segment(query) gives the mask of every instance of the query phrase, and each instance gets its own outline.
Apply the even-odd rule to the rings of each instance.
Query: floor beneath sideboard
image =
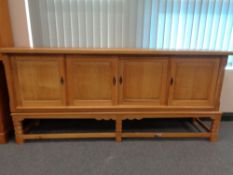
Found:
[[[218,142],[212,143],[205,139],[150,139],[124,140],[120,144],[111,139],[107,140],[61,140],[31,141],[21,145],[16,145],[12,139],[9,144],[4,145],[0,145],[0,175],[99,175],[150,175],[154,174],[159,175],[233,175],[233,121],[222,122],[220,132],[220,137]]]

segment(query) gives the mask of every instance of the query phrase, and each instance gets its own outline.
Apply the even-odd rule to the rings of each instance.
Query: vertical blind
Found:
[[[28,5],[29,9],[30,28],[32,32],[33,43],[34,47],[68,47],[91,48],[154,48],[158,49],[213,50],[218,50],[233,51],[233,0],[25,0]],[[229,64],[233,63],[230,60]]]

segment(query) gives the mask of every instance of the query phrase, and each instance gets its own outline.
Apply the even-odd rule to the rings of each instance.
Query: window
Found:
[[[161,1],[155,0],[41,0],[37,1],[33,0],[25,0],[29,10],[29,27],[31,30],[31,36],[34,47],[68,47],[91,48],[145,48],[168,49],[174,50],[178,49],[193,50],[216,50],[233,51],[233,0],[165,0]],[[228,67],[233,67],[232,57],[229,62]]]
[[[228,62],[226,68],[227,69],[233,69],[233,56],[229,56],[228,58]]]

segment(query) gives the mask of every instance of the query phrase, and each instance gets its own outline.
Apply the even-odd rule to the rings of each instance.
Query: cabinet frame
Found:
[[[32,112],[37,111],[43,111],[47,112],[54,111],[76,111],[76,112],[84,110],[82,109],[89,110],[95,110],[97,111],[106,109],[107,111],[111,111],[115,109],[119,110],[126,111],[132,110],[136,108],[141,111],[145,110],[162,111],[177,111],[181,110],[190,111],[195,111],[202,110],[206,111],[211,110],[218,110],[219,104],[218,100],[220,95],[221,89],[216,89],[216,93],[214,101],[216,101],[215,106],[193,106],[189,105],[189,106],[185,105],[181,106],[172,106],[168,104],[169,98],[169,93],[171,76],[170,70],[171,66],[172,59],[174,59],[174,56],[168,56],[168,60],[167,87],[167,91],[164,105],[150,105],[142,106],[139,104],[129,105],[125,104],[121,104],[119,98],[119,81],[116,81],[116,94],[115,99],[113,105],[109,106],[99,106],[97,105],[93,107],[89,106],[77,106],[69,105],[69,94],[68,90],[69,86],[67,83],[67,62],[66,57],[71,55],[64,55],[64,68],[65,74],[64,72],[65,88],[65,97],[66,97],[64,106],[56,106],[47,108],[31,107],[29,108],[17,106],[16,101],[15,83],[12,74],[13,73],[12,69],[11,57],[16,55],[14,54],[12,55],[4,55],[3,58],[5,64],[4,65],[6,69],[8,87],[10,98],[15,100],[10,100],[11,111],[25,112],[28,111]],[[224,66],[226,65],[227,59],[226,57],[219,57],[220,61],[219,70],[222,73],[219,73],[217,83],[220,87],[222,84],[224,73]],[[119,78],[120,66],[120,61],[122,57],[116,55],[112,56],[110,55],[110,59],[114,58],[116,66],[116,80],[120,79]],[[94,59],[101,56],[97,55],[90,55],[92,59]],[[78,57],[85,57],[88,55],[78,55]],[[155,60],[156,59],[162,56],[156,56]],[[52,57],[57,55],[51,54]],[[108,55],[103,55],[105,56],[109,57]],[[36,53],[32,55],[37,55]],[[140,55],[140,57],[142,56],[144,55]],[[23,54],[26,55],[28,54]]]

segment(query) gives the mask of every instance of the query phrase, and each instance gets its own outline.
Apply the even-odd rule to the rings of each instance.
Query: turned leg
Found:
[[[218,133],[220,125],[221,118],[221,114],[220,114],[216,115],[216,116],[212,118],[211,131],[210,141],[212,142],[216,142],[218,137]]]
[[[122,135],[121,137],[122,129],[122,120],[117,118],[116,121],[116,140],[117,142],[121,142],[122,140]]]
[[[13,122],[15,133],[15,139],[17,144],[19,144],[24,143],[24,139],[22,138],[23,132],[23,119],[17,117],[13,117]]]

